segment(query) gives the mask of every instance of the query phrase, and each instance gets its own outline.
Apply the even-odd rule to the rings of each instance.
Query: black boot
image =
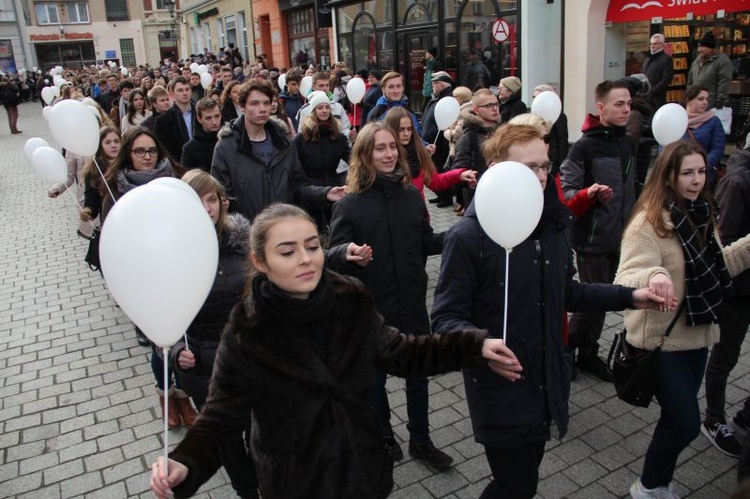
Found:
[[[430,440],[422,443],[409,442],[409,453],[411,456],[440,471],[444,471],[450,468],[454,459],[445,453],[436,448]]]
[[[597,354],[594,354],[583,356],[579,354],[576,366],[580,371],[589,372],[601,380],[607,382],[613,382],[613,376],[611,372],[604,361],[599,358]]]
[[[394,437],[384,437],[384,440],[387,453],[389,454],[394,461],[401,461],[403,458],[403,452],[399,444]]]

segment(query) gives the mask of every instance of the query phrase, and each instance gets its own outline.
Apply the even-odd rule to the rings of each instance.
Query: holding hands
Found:
[[[587,190],[587,194],[590,199],[596,197],[599,202],[604,203],[608,202],[612,198],[613,192],[612,188],[606,185],[594,183]]]
[[[656,273],[649,280],[649,289],[655,294],[664,299],[662,306],[657,310],[666,311],[671,311],[675,309],[677,305],[675,297],[675,292],[674,285],[670,277],[663,273]]]
[[[466,170],[460,174],[460,178],[462,181],[467,183],[470,188],[476,188],[477,180],[476,176],[477,172],[473,170]]]
[[[347,261],[353,262],[362,267],[366,267],[372,259],[372,249],[368,244],[358,245],[354,243],[350,243],[347,247],[346,256]]]
[[[348,190],[346,186],[337,186],[331,188],[326,194],[326,199],[331,202],[335,202],[341,200],[346,194]]]

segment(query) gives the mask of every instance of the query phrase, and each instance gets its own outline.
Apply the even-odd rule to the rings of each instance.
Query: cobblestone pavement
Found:
[[[99,273],[89,271],[82,260],[87,243],[76,235],[76,210],[70,197],[46,198],[47,187],[32,174],[21,149],[28,138],[39,136],[52,141],[38,104],[20,105],[22,135],[10,135],[3,122],[0,126],[0,213],[2,217],[0,311],[0,497],[87,497],[95,498],[148,497],[148,469],[163,444],[147,351],[137,345],[132,325],[113,302]],[[643,456],[660,409],[655,403],[648,410],[631,408],[616,398],[613,387],[582,373],[572,386],[570,432],[563,442],[550,441],[541,469],[540,498],[603,498],[624,496],[641,467]],[[452,470],[438,474],[408,457],[396,467],[394,498],[477,498],[490,474],[481,447],[474,442],[460,373],[436,377],[430,384],[430,418],[434,442],[456,459]],[[725,498],[735,485],[735,461],[713,449],[702,435],[682,455],[675,475],[676,490],[683,497]],[[750,363],[743,357],[729,380],[728,403],[737,407],[750,391]],[[391,378],[388,383],[397,435],[407,440],[404,382]],[[235,497],[222,470],[201,489],[200,498]],[[435,229],[444,230],[457,220],[451,209],[436,209],[430,204]],[[608,314],[603,352],[621,323],[620,314]],[[439,268],[439,257],[429,258],[430,302]],[[185,434],[182,430],[169,432],[172,446]]]

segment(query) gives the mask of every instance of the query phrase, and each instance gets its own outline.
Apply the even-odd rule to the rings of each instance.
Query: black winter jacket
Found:
[[[264,162],[252,153],[252,145],[244,128],[244,118],[242,116],[219,132],[219,141],[215,148],[212,163],[211,174],[224,186],[227,197],[231,199],[230,210],[239,212],[251,221],[268,205],[276,202],[295,203],[310,208],[322,208],[329,205],[325,197],[330,187],[313,186],[302,171],[295,145],[286,138],[286,131],[272,121],[266,123],[265,130],[271,137],[277,152],[267,168]]]
[[[514,93],[506,102],[500,102],[500,119],[501,124],[506,124],[514,117],[521,114],[527,113],[528,109],[525,103],[521,99],[520,93]]]
[[[190,140],[186,124],[181,111],[175,103],[170,109],[156,118],[155,123],[154,131],[157,136],[172,158],[176,161],[181,157],[183,145]],[[195,107],[191,100],[190,104],[192,112],[192,128],[193,132],[202,126],[198,122]]]
[[[439,95],[435,96],[426,104],[423,115],[422,122],[422,139],[429,143],[435,143],[436,149],[432,157],[433,162],[439,172],[442,172],[449,155],[449,145],[443,134],[439,129],[435,119],[435,107],[441,98],[452,96],[452,87],[448,87],[442,91]]]
[[[641,72],[646,75],[651,86],[650,94],[653,106],[657,108],[666,103],[666,92],[673,79],[673,59],[662,50],[659,52],[648,57],[643,61]]]
[[[726,246],[731,244],[750,232],[750,149],[743,149],[735,152],[730,156],[727,165],[727,172],[723,179],[719,182],[716,193],[716,198],[719,209],[719,229],[722,244]],[[735,295],[746,300],[750,299],[750,269],[733,278]]]
[[[180,162],[185,169],[190,169],[197,168],[210,173],[214,149],[218,141],[218,132],[206,132],[199,123],[194,131],[193,138],[182,146],[182,152]]]
[[[435,235],[430,225],[425,204],[415,187],[411,185],[405,188],[399,184],[384,181],[379,177],[372,187],[361,193],[349,194],[334,205],[330,231],[330,246],[345,243],[368,244],[373,248],[374,259],[363,269],[353,264],[349,265],[349,272],[361,279],[369,291],[373,294],[378,312],[384,316],[386,323],[407,333],[418,334],[429,333],[429,320],[425,303],[427,280],[425,269],[425,260],[428,255],[441,253],[443,233]]]
[[[625,134],[625,127],[604,127],[597,116],[589,114],[583,127],[583,136],[571,148],[567,157],[560,168],[562,188],[566,199],[571,199],[581,190],[595,183],[607,185],[613,189],[613,196],[608,202],[595,204],[575,221],[573,234],[574,248],[578,251],[597,254],[619,252],[622,234],[632,212],[635,202],[635,163],[631,150],[632,145]]]
[[[480,147],[495,129],[495,126],[490,127],[486,127],[481,119],[473,114],[469,113],[463,113],[463,133],[456,143],[454,155],[452,159],[451,168],[465,168],[477,171],[480,176],[487,170],[487,163]]]
[[[464,370],[464,380],[472,424],[476,441],[491,448],[513,448],[550,439],[550,422],[555,421],[561,438],[566,433],[569,419],[568,404],[571,359],[566,358],[562,336],[564,311],[601,310],[618,310],[632,305],[632,289],[611,285],[581,283],[573,279],[575,272],[567,227],[571,215],[557,199],[555,182],[548,182],[545,194],[545,206],[541,221],[530,237],[511,250],[510,261],[507,346],[516,354],[523,368],[523,378],[513,383],[497,375],[486,366]],[[490,239],[480,226],[472,202],[463,218],[449,230],[445,241],[440,274],[435,293],[432,320],[433,331],[437,334],[457,328],[487,328],[491,337],[502,338],[505,279],[505,250]]]
[[[380,423],[370,402],[377,368],[402,377],[427,376],[458,369],[467,365],[482,365],[481,349],[486,334],[480,331],[454,332],[439,336],[406,336],[387,326],[376,312],[370,294],[354,279],[330,273],[336,301],[322,322],[330,325],[323,335],[314,335],[250,297],[235,307],[217,353],[208,400],[194,426],[170,456],[190,468],[186,481],[173,489],[177,498],[192,494],[219,469],[227,453],[228,446],[246,426],[248,415],[252,411],[251,451],[257,467],[260,491],[264,499],[337,498],[379,499],[386,497],[392,488],[392,462],[385,451]]]
[[[314,185],[321,185],[336,186],[345,184],[346,174],[335,173],[341,159],[348,164],[350,157],[350,149],[347,138],[340,132],[336,140],[332,139],[331,128],[319,127],[319,140],[305,142],[302,133],[297,134],[293,141],[297,149],[300,162],[305,173]]]

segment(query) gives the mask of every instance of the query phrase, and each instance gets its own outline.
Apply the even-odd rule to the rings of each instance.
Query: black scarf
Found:
[[[118,188],[120,194],[124,194],[129,191],[139,186],[144,185],[157,178],[173,176],[173,170],[170,161],[165,158],[156,164],[152,170],[139,171],[129,168],[119,169],[116,174],[115,178]]]
[[[687,314],[687,324],[692,326],[718,323],[716,310],[723,302],[724,294],[731,290],[732,281],[725,264],[721,248],[715,237],[711,209],[705,200],[684,200],[684,212],[673,200],[668,207],[672,221],[681,243],[685,260],[685,271]]]

